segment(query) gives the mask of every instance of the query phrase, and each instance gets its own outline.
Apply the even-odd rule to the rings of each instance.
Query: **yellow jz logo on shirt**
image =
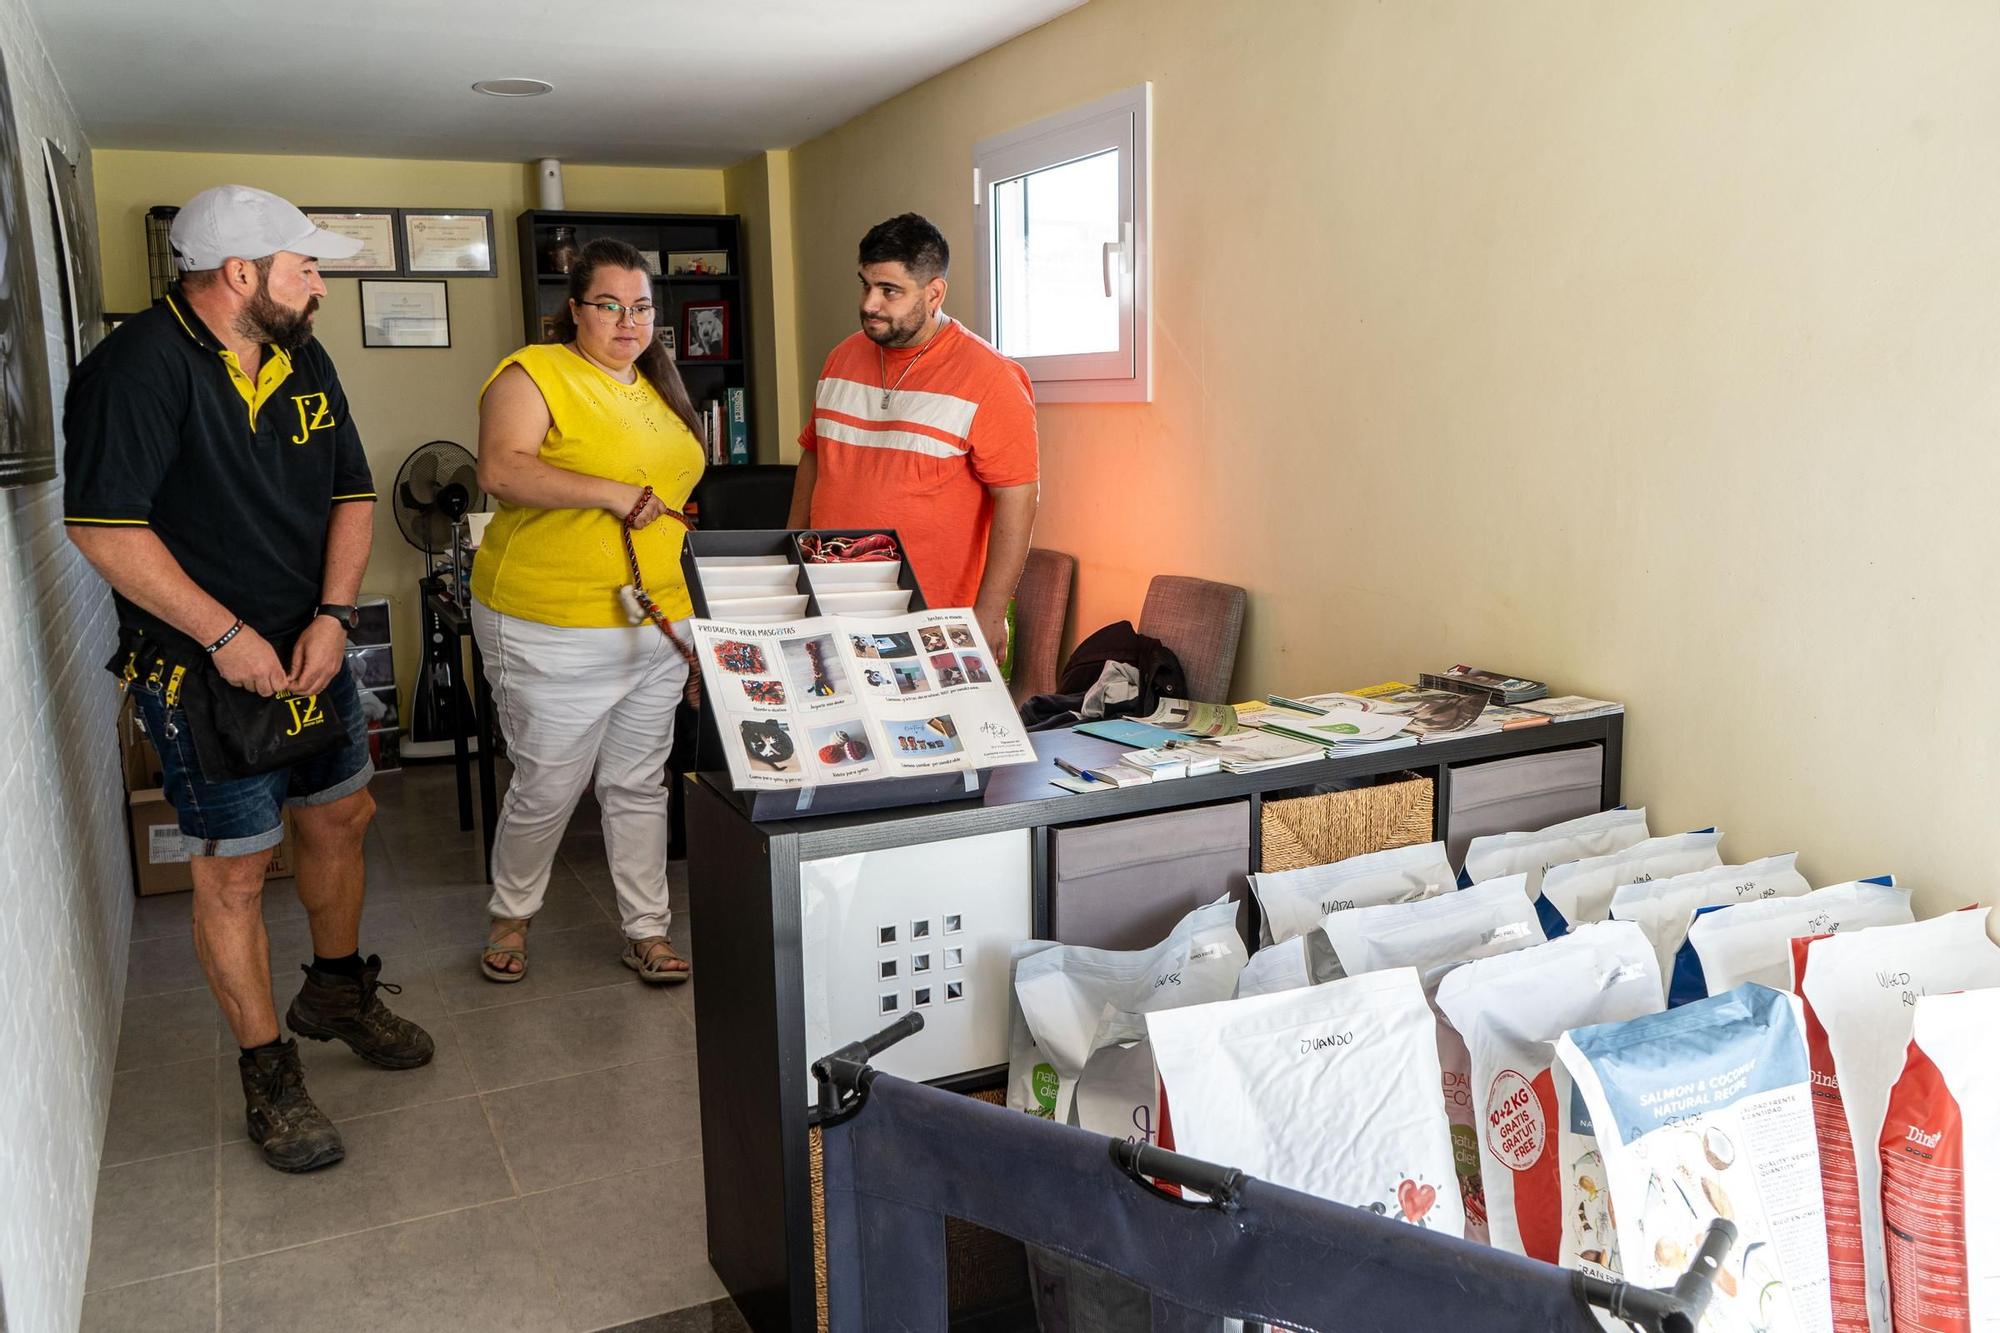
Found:
[[[285,735],[298,736],[304,729],[325,723],[326,718],[324,712],[317,704],[317,695],[311,696],[293,696],[285,699],[291,714],[293,726]]]
[[[323,392],[293,396],[292,400],[297,408],[301,432],[290,439],[293,444],[305,444],[309,442],[312,432],[330,428],[333,424],[327,395]]]

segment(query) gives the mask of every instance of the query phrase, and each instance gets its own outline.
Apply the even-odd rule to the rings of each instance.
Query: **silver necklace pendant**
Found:
[[[886,410],[890,408],[892,391],[893,390],[885,389],[882,395],[880,403],[881,409]]]

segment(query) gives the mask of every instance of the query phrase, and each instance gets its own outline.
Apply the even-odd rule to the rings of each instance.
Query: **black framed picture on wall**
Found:
[[[348,277],[399,277],[402,272],[400,237],[397,210],[390,208],[358,208],[306,208],[300,209],[316,226],[339,235],[361,241],[363,248],[354,256],[344,259],[323,259],[318,262],[321,275]]]
[[[456,277],[496,276],[491,210],[405,209],[400,211],[404,268],[408,275],[448,275]]]
[[[56,475],[56,459],[43,312],[28,205],[27,180],[4,62],[0,57],[0,264],[4,264],[0,290],[0,486],[45,482]]]
[[[362,323],[362,345],[366,348],[450,348],[448,284],[443,281],[386,281],[365,279],[359,282]]]

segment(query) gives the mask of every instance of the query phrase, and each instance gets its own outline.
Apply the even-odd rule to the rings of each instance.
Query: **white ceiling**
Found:
[[[27,0],[93,147],[520,161],[552,156],[580,162],[715,166],[810,139],[923,80],[1080,5],[1084,0],[414,0],[355,0],[323,5],[277,5],[264,0]],[[556,91],[531,99],[495,99],[469,90],[474,80],[524,76],[548,80]]]

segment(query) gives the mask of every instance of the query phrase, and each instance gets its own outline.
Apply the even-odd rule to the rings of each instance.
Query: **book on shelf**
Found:
[[[748,438],[746,392],[742,387],[730,387],[725,390],[727,425],[727,462],[732,465],[746,465],[751,462]]]
[[[1482,670],[1459,664],[1442,673],[1421,673],[1418,684],[1425,688],[1481,692],[1489,696],[1497,703],[1512,705],[1541,698],[1547,694],[1547,685],[1543,682]]]
[[[1567,695],[1550,697],[1521,704],[1524,710],[1547,716],[1553,720],[1560,721],[1599,717],[1625,711],[1622,703],[1582,696]]]

